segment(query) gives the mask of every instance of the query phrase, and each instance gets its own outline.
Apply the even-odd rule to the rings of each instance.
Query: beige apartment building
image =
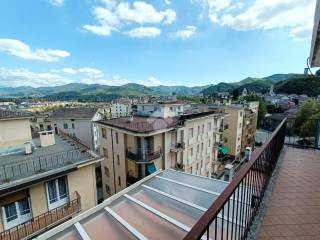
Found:
[[[213,165],[217,157],[218,149],[215,145],[216,141],[220,141],[220,135],[219,128],[222,122],[223,114],[214,111],[184,115],[179,115],[183,110],[183,104],[172,103],[161,103],[157,104],[146,104],[138,105],[136,116],[98,121],[99,131],[100,153],[104,156],[105,160],[101,163],[104,196],[107,197],[116,193],[125,188],[129,185],[154,172],[159,169],[168,169],[173,168],[185,171],[191,173],[210,177],[213,171]]]
[[[70,135],[66,134],[61,131],[59,135],[55,135],[53,130],[39,132],[39,138],[30,139],[31,133],[30,124],[27,130],[14,133],[15,141],[10,141],[10,144],[2,145],[0,151],[0,239],[13,239],[30,238],[59,223],[76,215],[82,211],[94,207],[97,203],[96,171],[96,165],[103,160],[100,156],[90,151],[88,147],[81,143]],[[26,128],[26,116],[21,113],[21,119],[18,119],[20,113],[8,111],[4,112],[0,110],[0,129],[5,128],[11,121],[15,128],[11,128],[11,132],[6,132],[0,131],[0,139],[6,139],[7,138],[12,139],[12,135],[15,129],[21,130]]]
[[[248,146],[252,149],[255,145],[255,137],[257,126],[258,118],[259,102],[247,102],[245,105],[245,109],[243,123],[242,137],[241,150],[243,152],[245,151]]]
[[[244,115],[244,111],[245,111],[243,107],[231,106],[231,105],[225,108],[226,115],[225,118],[223,136],[223,141],[224,145],[228,148],[229,152],[230,155],[235,157],[236,160],[240,157],[241,151],[243,125]]]

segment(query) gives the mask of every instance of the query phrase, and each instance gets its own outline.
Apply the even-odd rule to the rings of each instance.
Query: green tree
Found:
[[[294,133],[301,137],[305,137],[314,136],[317,126],[317,119],[320,119],[320,102],[318,101],[308,101],[301,106],[297,114],[293,124]]]

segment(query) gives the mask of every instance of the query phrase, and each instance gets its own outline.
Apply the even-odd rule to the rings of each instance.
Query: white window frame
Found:
[[[4,206],[2,206],[2,217],[3,221],[4,229],[7,230],[23,223],[28,221],[32,219],[32,214],[30,198],[29,196],[28,198],[26,198],[28,201],[29,209],[25,210],[28,213],[24,213],[20,210],[19,201],[20,203],[23,199],[9,204],[14,204],[16,211],[16,218],[10,221],[6,220],[8,219],[6,215],[5,208],[6,205],[10,205],[8,204],[7,204]]]
[[[51,180],[47,182],[46,183],[46,187],[47,197],[48,207],[49,211],[61,206],[69,202],[68,182],[66,176],[62,177],[60,177],[56,179]],[[50,181],[54,182],[57,196],[56,195],[55,201],[50,203],[49,190],[49,182],[52,182]],[[66,194],[65,196],[61,195],[63,196],[60,195],[59,184],[58,182],[60,178],[64,178],[66,187]]]

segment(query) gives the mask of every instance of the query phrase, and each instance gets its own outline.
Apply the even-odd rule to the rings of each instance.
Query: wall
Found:
[[[76,119],[72,122],[71,119],[59,120],[61,119],[52,119],[52,128],[54,131],[54,127],[56,123],[58,128],[58,129],[62,129],[65,133],[66,132],[70,134],[73,134],[92,149],[94,148],[93,137],[94,139],[91,120],[82,120]],[[64,124],[67,123],[68,125],[68,129],[64,129]],[[75,125],[75,129],[72,128],[72,123],[76,124]]]
[[[224,141],[224,145],[226,145],[229,150],[229,154],[233,156],[238,157],[239,156],[241,151],[242,131],[243,125],[244,109],[240,108],[229,108],[225,111],[229,115],[225,116],[224,126],[228,125],[228,129],[224,129],[222,142],[223,141]]]
[[[97,205],[97,200],[96,181],[95,168],[95,164],[91,164],[80,168],[78,170],[71,173],[67,175],[70,200],[70,201],[74,200],[76,197],[75,192],[76,190],[79,194],[81,198],[81,207],[82,211],[84,211],[93,207]]]
[[[29,190],[30,194],[31,204],[33,214],[33,218],[34,217],[38,216],[46,212],[48,212],[48,203],[47,199],[46,188],[45,183],[39,183],[39,184],[32,186],[31,186]]]
[[[10,119],[8,120],[1,120],[0,123],[0,148],[3,147],[7,147],[14,146],[19,144],[23,144],[27,141],[29,141],[32,139],[31,134],[30,123],[29,119],[18,119],[16,120]]]

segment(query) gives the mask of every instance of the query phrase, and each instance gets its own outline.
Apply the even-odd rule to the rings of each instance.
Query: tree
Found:
[[[232,93],[233,97],[233,100],[237,100],[239,96],[239,91],[237,87],[236,89],[234,89]]]
[[[308,101],[301,106],[298,112],[294,121],[293,126],[295,134],[296,134],[301,137],[307,137],[314,136],[315,134],[318,122],[318,119],[320,119],[320,102],[318,101]]]
[[[242,100],[248,101],[258,101],[259,103],[258,120],[258,126],[262,126],[264,118],[267,113],[267,106],[264,97],[260,96],[256,94],[250,94],[250,95],[239,98]]]

